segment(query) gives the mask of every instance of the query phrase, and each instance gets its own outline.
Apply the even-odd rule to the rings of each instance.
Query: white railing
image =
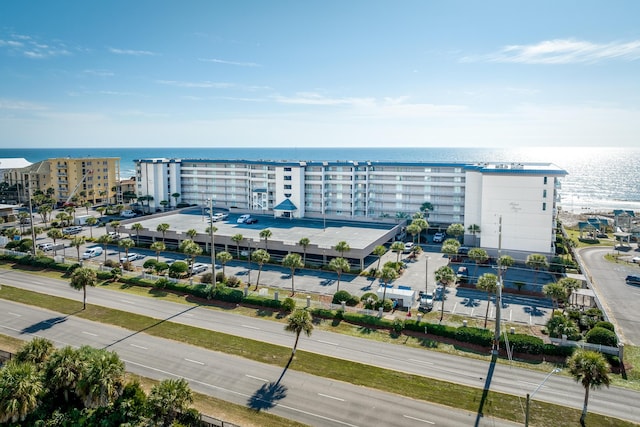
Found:
[[[620,356],[620,347],[614,347],[606,346],[599,344],[588,343],[581,341],[574,341],[566,340],[559,338],[550,338],[551,342],[554,344],[562,346],[570,346],[579,347],[585,350],[597,351],[597,352],[614,355],[616,356]]]

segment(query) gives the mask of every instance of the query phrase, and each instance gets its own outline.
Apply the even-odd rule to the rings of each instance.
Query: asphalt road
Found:
[[[490,365],[483,361],[458,357],[422,349],[384,343],[317,330],[311,338],[301,337],[299,348],[305,350],[439,379],[481,388],[484,386]],[[178,322],[290,347],[294,336],[285,332],[281,323],[241,316],[230,313],[183,305],[125,293],[91,287],[88,291],[88,302]],[[591,391],[589,407],[590,411],[628,419],[640,423],[640,411],[632,412],[628,408],[635,408],[640,394],[626,389],[612,387],[608,389]],[[544,379],[547,373],[517,368],[502,364],[497,364],[493,373],[490,389],[521,396],[531,393]],[[13,286],[70,298],[81,299],[81,293],[71,289],[67,282],[6,270],[0,270],[0,282]],[[573,379],[559,375],[552,375],[536,394],[534,398],[576,408],[581,408],[584,390]],[[259,378],[274,379],[274,375],[258,374]],[[175,359],[182,365],[184,357]],[[170,347],[179,345],[173,342]]]
[[[640,294],[640,287],[627,284],[624,279],[628,275],[640,275],[640,270],[637,265],[622,263],[613,263],[606,260],[603,256],[612,253],[612,248],[593,247],[580,249],[578,253],[586,265],[587,273],[591,278],[592,286],[610,319],[617,326],[616,330],[622,342],[634,345],[640,345],[640,312],[639,308]]]
[[[116,351],[125,362],[129,371],[152,378],[161,379],[174,377],[187,379],[194,390],[259,410],[264,410],[314,426],[338,426],[405,425],[409,426],[448,425],[511,426],[516,424],[492,418],[477,417],[477,414],[421,401],[290,370],[285,374],[281,382],[276,382],[282,373],[282,368],[174,342],[106,325],[6,301],[0,299],[1,330],[8,335],[24,338],[36,335],[48,338],[59,346],[70,345],[74,346],[85,345]]]

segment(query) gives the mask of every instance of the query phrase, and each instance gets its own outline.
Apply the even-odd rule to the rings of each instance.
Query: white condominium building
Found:
[[[567,172],[550,163],[477,163],[350,161],[282,161],[155,158],[136,160],[137,193],[153,209],[166,205],[175,206],[177,202],[206,206],[211,199],[215,207],[294,218],[325,218],[345,220],[394,222],[406,218],[429,207],[427,219],[430,225],[443,227],[460,222],[467,230],[472,226],[478,226],[480,232],[465,236],[465,241],[489,249],[498,248],[500,233],[503,250],[549,253],[553,251],[558,181]]]

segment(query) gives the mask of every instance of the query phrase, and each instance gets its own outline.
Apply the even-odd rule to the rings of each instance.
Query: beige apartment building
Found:
[[[123,197],[119,186],[120,174],[120,158],[111,157],[101,158],[65,158],[53,158],[38,162],[23,168],[12,169],[5,173],[5,181],[12,185],[17,185],[19,203],[27,201],[29,192],[39,190],[45,193],[49,191],[58,203],[65,203],[80,199],[94,203],[118,202]]]

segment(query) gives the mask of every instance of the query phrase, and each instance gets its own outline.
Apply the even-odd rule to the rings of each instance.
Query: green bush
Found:
[[[329,319],[333,319],[335,316],[335,311],[327,309],[321,308],[315,308],[317,309],[312,309],[311,312],[312,316],[317,317]]]
[[[455,333],[455,339],[459,341],[487,347],[491,345],[493,340],[493,336],[492,332],[486,329],[475,328],[471,327],[458,327]]]
[[[545,343],[542,350],[544,355],[551,356],[568,357],[572,355],[576,348],[577,347],[571,346],[564,346],[556,345],[549,343]]]
[[[227,278],[226,284],[228,287],[235,288],[240,287],[242,284],[242,280],[236,276],[232,276]]]
[[[211,272],[206,272],[200,276],[200,282],[206,284],[212,284],[213,282],[213,273]]]
[[[286,312],[291,312],[295,309],[296,303],[294,299],[292,298],[284,298],[286,299],[282,302],[281,309]]]
[[[536,355],[538,354],[542,354],[544,349],[544,344],[543,340],[537,337],[529,335],[521,334],[509,334],[508,338],[510,346],[514,352],[532,354]],[[503,347],[504,345],[504,336],[501,336],[500,340]]]
[[[585,338],[588,343],[604,345],[605,346],[616,347],[618,344],[618,340],[616,334],[612,331],[608,329],[601,327],[595,327],[586,334]]]
[[[393,303],[394,302],[389,299],[385,299],[384,301],[380,300],[375,301],[374,304],[374,309],[377,310],[381,307],[383,307],[383,312],[388,312],[392,310],[393,308]]]
[[[378,296],[374,293],[368,292],[370,293],[365,293],[360,299],[366,309],[374,309],[375,307],[375,303],[379,300]]]
[[[394,318],[392,329],[393,327],[393,332],[399,335],[400,334],[401,334],[403,329],[404,329],[405,324],[404,323],[401,319],[396,318],[395,320]]]
[[[615,328],[613,324],[611,322],[605,321],[599,321],[593,326],[596,327],[601,327],[609,330],[613,332],[615,332]]]
[[[249,295],[246,297],[242,298],[241,302],[245,304],[249,304],[250,305],[266,307],[270,308],[281,309],[282,305],[281,301],[270,298],[257,295]],[[238,290],[234,291],[243,294],[243,292]]]
[[[352,297],[350,293],[344,290],[341,290],[336,292],[333,296],[332,303],[335,304],[341,304],[342,301],[346,301],[345,302],[349,301]]]

